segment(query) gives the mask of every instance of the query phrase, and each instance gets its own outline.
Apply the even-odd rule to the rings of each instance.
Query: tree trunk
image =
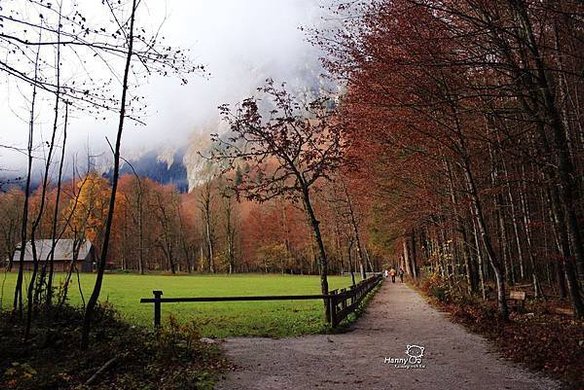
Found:
[[[470,264],[468,251],[466,245],[466,230],[462,218],[459,205],[458,198],[456,194],[453,174],[450,162],[444,157],[444,163],[448,179],[450,196],[453,211],[458,231],[459,231],[462,237],[462,245],[463,257],[468,293],[472,295],[474,291],[474,286]]]
[[[365,267],[366,261],[365,257],[363,253],[358,226],[355,215],[353,204],[346,186],[343,182],[342,185],[349,213],[349,219],[350,223],[356,243],[356,248],[360,263],[360,267],[361,277],[363,280],[366,279]]]
[[[54,252],[57,241],[57,227],[59,212],[59,205],[61,194],[61,187],[67,137],[67,132],[69,105],[66,101],[65,106],[65,114],[63,130],[63,137],[61,154],[59,164],[57,183],[57,190],[51,232],[51,248],[50,253],[43,267],[38,290],[40,290],[48,271],[46,297],[46,306],[52,306],[52,285],[54,269]],[[60,91],[61,52],[60,43],[61,37],[62,4],[60,2],[58,15],[57,42],[55,65],[56,73],[56,84],[57,90],[54,109],[53,134],[56,134],[58,124],[59,104],[61,98]]]
[[[418,276],[417,264],[416,259],[416,244],[415,231],[412,230],[411,237],[411,265],[412,275],[415,281],[417,280]]]
[[[208,268],[210,273],[215,273],[213,243],[211,231],[211,224],[209,218],[205,218],[205,235],[207,250],[207,254]]]
[[[128,48],[126,56],[125,66],[122,87],[122,95],[120,105],[119,123],[114,152],[114,164],[111,193],[101,254],[97,266],[97,276],[93,291],[86,308],[82,331],[81,346],[86,349],[89,345],[89,334],[93,316],[101,290],[106,265],[112,222],[113,222],[116,194],[118,184],[120,163],[120,155],[121,141],[126,110],[126,105],[129,75],[133,52],[134,36],[134,25],[136,13],[137,0],[132,0],[132,9],[129,21],[129,31],[127,40]]]
[[[234,232],[232,218],[232,202],[231,197],[226,197],[226,220],[227,250],[228,263],[229,271],[228,269],[229,274],[234,273],[235,264],[234,255]]]
[[[356,285],[354,269],[353,270],[352,252],[352,248],[354,244],[353,240],[350,240],[350,242],[348,246],[348,264],[351,278],[352,284],[354,287]]]
[[[554,187],[550,187],[550,199],[551,207],[558,232],[560,246],[561,250],[562,264],[565,273],[568,289],[571,299],[575,319],[580,319],[584,317],[584,304],[576,271],[572,261],[570,259],[570,243],[568,237],[567,228],[564,223],[563,208],[558,205],[559,202],[558,195]]]
[[[509,175],[506,163],[503,158],[503,168],[505,176],[507,193],[511,209],[511,219],[512,223],[515,242],[517,248],[517,252],[519,264],[520,279],[522,280],[525,278],[524,265],[524,258],[519,231],[519,225],[517,220],[516,207],[516,203],[515,198],[513,194],[509,180]]]
[[[317,259],[320,270],[321,292],[324,295],[328,295],[329,290],[328,281],[328,262],[324,244],[322,238],[320,228],[320,223],[316,217],[311,202],[309,192],[309,188],[303,184],[302,189],[303,201],[313,233],[313,237],[317,247],[318,251]],[[328,322],[330,319],[330,309],[325,300],[325,316]]]
[[[33,158],[34,127],[35,111],[37,91],[37,84],[35,83],[33,86],[30,115],[27,151],[27,175],[25,189],[25,198],[24,202],[21,235],[21,249],[19,267],[15,290],[13,309],[14,312],[18,311],[19,317],[22,318],[23,314],[23,296],[22,287],[23,283],[24,261],[27,241],[28,223],[28,214],[30,194],[30,188],[32,172]],[[36,53],[34,77],[35,81],[38,80],[40,45]],[[41,37],[39,32],[39,42]],[[29,306],[33,303],[29,301]]]
[[[136,178],[139,187],[137,196],[138,210],[138,237],[139,241],[138,250],[138,266],[140,275],[144,275],[145,271],[144,256],[144,235],[143,220],[144,216],[143,195],[144,195],[143,190],[142,183],[139,177],[137,175]]]
[[[405,272],[409,275],[411,276],[412,274],[411,267],[411,263],[410,256],[408,248],[407,241],[406,237],[404,237],[403,241],[402,239],[403,255],[405,268]]]
[[[212,215],[211,204],[212,200],[211,187],[213,178],[209,177],[204,185],[202,197],[202,207],[204,223],[205,242],[208,272],[215,273],[214,254],[214,238],[212,222]]]
[[[497,299],[499,315],[507,321],[509,313],[506,300],[504,272],[492,246],[491,240],[487,229],[483,214],[482,207],[470,168],[470,163],[466,157],[462,163],[468,191],[471,198],[471,207],[474,220],[484,248],[495,277],[497,288]]]

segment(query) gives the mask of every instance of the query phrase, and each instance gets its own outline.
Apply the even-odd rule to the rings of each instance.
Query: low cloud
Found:
[[[210,73],[208,78],[195,76],[186,86],[181,86],[177,80],[170,78],[153,77],[136,92],[146,98],[148,106],[144,127],[129,123],[125,130],[123,141],[125,153],[131,155],[157,148],[184,145],[193,135],[215,131],[218,125],[217,106],[224,103],[234,103],[253,93],[256,87],[269,77],[277,81],[287,81],[298,87],[311,87],[320,73],[319,51],[306,42],[306,37],[299,27],[320,25],[326,1],[302,0],[225,0],[214,2],[206,0],[169,0],[165,2],[151,1],[140,20],[148,27],[155,30],[164,19],[162,31],[167,43],[189,49],[196,63],[203,64]],[[70,150],[78,154],[81,161],[87,153],[99,154],[108,151],[106,137],[113,141],[116,128],[115,116],[101,122],[77,112],[71,123]],[[6,91],[0,101],[3,118],[7,118],[8,127],[0,136],[0,144],[22,147],[26,144],[27,127],[25,114],[27,105],[17,91]],[[0,166],[6,168],[23,167],[23,157],[4,149],[0,153]],[[48,120],[40,126],[46,139],[50,126]],[[23,116],[22,120],[15,119],[18,112]],[[4,88],[9,84],[1,83],[0,88]],[[34,143],[40,144],[41,136]]]

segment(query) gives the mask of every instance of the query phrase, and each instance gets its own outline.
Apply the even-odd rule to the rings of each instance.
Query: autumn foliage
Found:
[[[506,290],[520,284],[537,299],[552,295],[569,298],[576,316],[583,317],[582,284],[583,268],[582,241],[582,139],[579,101],[582,95],[582,22],[576,15],[582,11],[582,3],[545,1],[471,2],[453,0],[441,2],[400,0],[344,4],[335,9],[344,24],[340,30],[315,32],[314,40],[328,51],[327,66],[347,83],[339,115],[353,141],[348,152],[355,162],[357,179],[368,184],[375,199],[370,210],[377,230],[382,230],[407,263],[441,275],[449,286],[462,285],[467,294],[490,297],[490,282],[494,281],[500,314],[507,318]]]

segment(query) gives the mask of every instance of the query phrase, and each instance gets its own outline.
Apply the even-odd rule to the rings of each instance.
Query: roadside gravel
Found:
[[[492,350],[484,338],[470,333],[461,326],[449,321],[446,314],[437,311],[421,298],[415,291],[404,284],[385,281],[363,315],[346,333],[331,335],[315,335],[282,339],[254,338],[228,338],[223,342],[228,358],[237,366],[217,385],[217,389],[399,389],[557,389],[561,387],[558,383],[535,374],[503,358]],[[416,365],[414,357],[404,368],[395,363],[396,359],[410,359],[405,349],[409,344],[425,348],[420,363]],[[410,350],[410,355],[419,356],[420,349],[415,347]]]

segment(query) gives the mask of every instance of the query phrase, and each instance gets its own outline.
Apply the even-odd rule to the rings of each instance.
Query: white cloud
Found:
[[[169,0],[165,1],[153,0],[142,10],[141,23],[153,31],[164,20],[162,31],[166,43],[190,49],[195,62],[204,64],[212,75],[208,80],[197,76],[187,86],[180,86],[178,81],[171,78],[152,77],[138,92],[146,97],[149,107],[145,126],[127,125],[124,136],[125,150],[157,148],[161,144],[184,143],[193,132],[209,131],[216,124],[217,106],[222,103],[238,101],[247,96],[268,76],[280,81],[304,78],[308,67],[318,74],[318,50],[308,44],[298,26],[312,26],[320,22],[322,0]],[[25,147],[27,137],[27,124],[16,119],[14,110],[26,119],[27,105],[13,83],[8,84],[5,77],[0,77],[0,111],[4,122],[0,136],[0,144]],[[115,118],[99,121],[78,112],[70,127],[72,146],[82,155],[88,141],[94,151],[106,150],[105,136],[113,139],[116,126]],[[5,150],[0,150],[0,167],[13,167],[22,164],[22,158]],[[41,119],[41,127],[45,133],[50,129],[50,120]],[[50,109],[45,108],[45,113],[50,113]]]

